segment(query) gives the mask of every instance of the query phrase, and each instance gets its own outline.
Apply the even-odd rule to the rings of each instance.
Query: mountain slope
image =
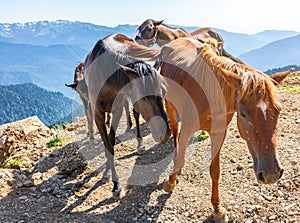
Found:
[[[72,121],[72,116],[73,100],[63,96],[63,94],[58,92],[51,92],[29,83],[29,84],[14,85],[4,86],[0,85],[0,125],[11,122],[26,118],[32,116],[37,116],[47,125],[51,125],[57,123],[61,121]]]
[[[76,65],[85,58],[86,51],[80,48],[73,46],[62,45],[44,46],[36,46],[25,44],[15,44],[0,42],[0,76],[1,84],[4,85],[12,84],[12,81],[17,80],[15,83],[26,83],[31,82],[36,84],[49,90],[63,92],[69,96],[73,95],[72,91],[63,85],[73,80],[73,73]]]
[[[273,42],[259,49],[253,50],[247,53],[240,55],[239,58],[249,65],[250,65],[260,70],[264,71],[271,68],[281,67],[293,64],[300,65],[300,35]]]
[[[287,38],[295,36],[300,34],[300,32],[293,31],[281,30],[265,30],[265,31],[254,34],[251,36],[254,37],[256,39],[261,41],[267,44],[278,40]]]
[[[138,25],[121,25],[114,27],[110,27],[92,24],[93,23],[74,22],[63,20],[59,20],[51,22],[47,21],[31,22],[20,24],[22,23],[6,24],[0,24],[0,41],[3,41],[13,43],[23,43],[35,45],[46,45],[46,46],[55,44],[74,45],[78,46],[88,51],[91,49],[98,40],[110,34],[117,33],[121,33],[133,38],[134,38],[137,33]],[[219,29],[215,29],[224,37],[226,49],[234,55],[238,55],[260,47],[274,40],[264,39],[264,36],[276,36],[276,40],[286,38],[286,32],[273,30],[264,34],[264,33],[253,35],[229,32]],[[180,27],[190,32],[200,28],[198,27],[194,27],[182,26],[171,24],[170,27]]]

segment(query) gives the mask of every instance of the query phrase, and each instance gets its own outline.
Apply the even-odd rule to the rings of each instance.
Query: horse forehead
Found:
[[[256,106],[256,107],[260,109],[264,116],[264,119],[267,120],[267,116],[268,102],[263,101],[265,100],[260,99]]]
[[[138,28],[139,30],[140,31],[144,29],[148,26],[153,24],[153,20],[149,19],[147,20],[141,24],[142,25]]]

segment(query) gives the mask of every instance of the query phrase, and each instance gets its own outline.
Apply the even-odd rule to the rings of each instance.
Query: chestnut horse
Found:
[[[237,123],[241,137],[246,141],[254,163],[254,170],[258,181],[265,184],[274,183],[282,177],[283,171],[277,156],[276,134],[277,130],[276,126],[280,110],[280,106],[276,92],[276,87],[292,70],[269,76],[244,64],[237,63],[230,59],[219,55],[217,42],[212,38],[206,43],[200,42],[193,38],[179,38],[164,46],[161,51],[161,73],[165,78],[167,82],[166,109],[169,115],[171,130],[175,140],[174,167],[173,171],[164,185],[164,189],[169,192],[173,190],[176,184],[177,175],[184,165],[185,159],[185,154],[188,144],[188,140],[195,131],[200,129],[209,132],[211,139],[211,156],[210,175],[212,179],[212,190],[211,201],[214,210],[213,214],[216,222],[227,222],[226,210],[221,205],[218,187],[220,172],[220,150],[225,139],[227,127],[231,121],[235,112],[237,112]],[[180,116],[181,124],[180,131],[176,119],[177,111]]]
[[[113,34],[98,41],[87,57],[85,62],[86,66],[85,69],[90,103],[94,118],[105,147],[105,154],[107,158],[106,167],[103,176],[107,176],[108,171],[111,170],[112,174],[113,188],[113,197],[119,199],[125,195],[119,182],[119,178],[115,169],[114,156],[115,135],[120,119],[123,107],[127,96],[132,100],[134,110],[142,115],[145,120],[149,124],[152,135],[155,141],[160,142],[165,142],[170,136],[166,113],[163,104],[163,95],[165,95],[165,86],[161,76],[153,67],[146,63],[130,57],[131,56],[153,59],[157,56],[157,51],[148,48],[135,43],[134,41],[123,35],[119,34]],[[112,121],[110,130],[108,134],[105,124],[105,112],[112,113]]]
[[[223,38],[218,32],[211,28],[207,27],[196,30],[192,32],[188,32],[181,28],[174,28],[163,24],[163,20],[159,21],[151,19],[147,19],[140,25],[138,29],[139,33],[136,35],[135,39],[139,44],[150,47],[157,43],[160,47],[178,38],[183,37],[195,37],[203,39],[206,38],[210,38],[210,37],[215,39],[219,42],[224,42]],[[226,51],[223,46],[219,46],[221,55],[228,57],[235,61],[239,63],[243,63],[241,60],[233,56]]]

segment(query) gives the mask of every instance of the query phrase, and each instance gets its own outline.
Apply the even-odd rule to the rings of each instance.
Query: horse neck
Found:
[[[162,46],[180,37],[186,37],[191,36],[190,33],[189,33],[182,29],[172,28],[166,26],[162,24],[157,27],[158,28],[157,37],[156,43],[160,46]]]
[[[206,63],[210,70],[212,70],[215,75],[216,79],[217,79],[222,90],[225,101],[227,112],[227,114],[236,112],[237,110],[237,99],[238,93],[237,89],[224,80],[225,79],[219,75],[221,74],[218,74],[220,68],[222,68],[228,70],[234,69],[238,69],[239,64],[236,64],[234,67],[230,61],[226,62],[226,58],[225,61],[220,61],[220,57],[216,56],[217,57],[212,56],[214,57],[209,57],[203,58],[206,62]],[[216,67],[215,63],[216,64],[218,65]]]

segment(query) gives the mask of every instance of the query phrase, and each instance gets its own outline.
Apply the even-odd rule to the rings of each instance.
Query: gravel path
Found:
[[[179,178],[179,183],[173,193],[169,194],[162,190],[162,183],[167,177],[172,167],[173,145],[173,140],[169,140],[165,145],[158,145],[154,143],[146,125],[142,125],[144,140],[147,150],[145,154],[139,155],[136,150],[137,141],[133,137],[135,133],[125,133],[126,124],[124,119],[120,126],[116,151],[117,169],[127,193],[126,197],[120,201],[116,201],[111,198],[112,182],[101,182],[104,165],[104,154],[99,135],[94,141],[90,141],[85,138],[85,128],[83,119],[79,119],[66,130],[54,133],[43,128],[32,129],[29,133],[22,131],[18,125],[7,128],[0,133],[0,147],[7,150],[11,158],[21,157],[20,169],[0,168],[0,222],[15,222],[19,223],[32,222],[111,222],[213,222],[210,216],[212,210],[210,202],[211,182],[208,171],[209,163],[209,140],[199,142],[195,136],[191,139],[188,158],[182,174]],[[222,150],[221,158],[222,172],[220,183],[220,191],[222,202],[228,211],[230,222],[240,223],[245,222],[300,222],[300,102],[300,73],[287,80],[280,88],[281,99],[283,106],[278,125],[278,140],[279,156],[285,171],[281,180],[273,185],[260,185],[256,181],[252,165],[252,159],[245,143],[240,137],[236,125],[235,118],[228,128],[228,135]],[[53,138],[53,134],[57,134],[65,139],[64,145],[49,148],[45,146],[46,142]]]

